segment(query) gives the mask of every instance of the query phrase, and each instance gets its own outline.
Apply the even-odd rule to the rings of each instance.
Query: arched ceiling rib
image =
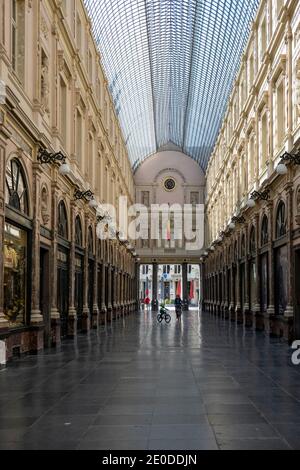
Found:
[[[147,157],[169,142],[172,142],[197,161],[201,167],[205,170],[219,131],[233,83],[250,30],[250,25],[259,4],[259,0],[85,0],[86,7],[93,24],[94,35],[100,50],[111,92],[123,131],[132,165],[134,169]]]

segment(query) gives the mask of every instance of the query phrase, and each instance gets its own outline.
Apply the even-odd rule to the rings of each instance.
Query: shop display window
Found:
[[[4,244],[4,313],[12,326],[17,326],[25,324],[26,312],[26,298],[27,266],[27,232],[8,223],[5,223]]]

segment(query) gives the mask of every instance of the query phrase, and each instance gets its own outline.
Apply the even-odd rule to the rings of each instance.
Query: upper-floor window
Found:
[[[268,225],[268,219],[266,215],[264,215],[261,228],[261,245],[263,246],[267,244],[269,240]]]
[[[82,48],[82,25],[81,20],[79,15],[77,13],[76,24],[76,44],[79,51],[81,52]]]
[[[276,217],[276,238],[279,238],[285,235],[286,235],[287,231],[286,209],[286,207],[283,201],[280,201],[279,205],[278,206]]]
[[[83,245],[83,241],[82,228],[81,221],[79,216],[77,216],[75,220],[75,243],[76,245],[81,247]]]
[[[266,18],[265,18],[262,23],[261,26],[261,32],[260,36],[261,36],[260,40],[261,60],[262,60],[267,48],[267,29]]]
[[[256,251],[256,240],[255,229],[254,225],[251,229],[250,234],[250,239],[249,248],[250,254],[254,254]]]
[[[60,81],[60,128],[63,145],[66,147],[67,145],[67,86],[65,82],[61,76]]]
[[[11,0],[11,53],[12,67],[15,72],[22,83],[24,81],[25,51],[25,0]]]
[[[83,139],[83,135],[82,137],[83,131],[83,121],[81,112],[77,109],[76,116],[76,155],[79,166],[81,167],[82,163],[82,157]]]
[[[12,208],[27,215],[28,215],[29,211],[28,202],[28,189],[26,184],[25,175],[22,167],[20,161],[16,158],[12,158],[8,163],[6,167],[6,182],[5,203]]]
[[[65,204],[62,200],[59,204],[58,209],[58,235],[66,239],[68,239],[68,224],[67,213]]]
[[[261,169],[264,169],[268,156],[268,118],[267,111],[265,111],[261,119],[261,165]]]
[[[277,16],[279,16],[281,10],[284,4],[284,0],[277,0]]]
[[[88,56],[88,70],[90,82],[93,82],[93,57],[91,51],[89,51]]]
[[[277,122],[277,133],[276,131],[277,139],[277,148],[279,149],[283,144],[283,140],[285,136],[285,86],[284,77],[281,76],[278,81],[276,87],[276,98],[277,104],[276,108]]]

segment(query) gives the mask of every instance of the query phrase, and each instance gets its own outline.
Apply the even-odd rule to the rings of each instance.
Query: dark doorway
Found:
[[[100,264],[98,264],[98,268],[97,283],[97,287],[98,307],[100,313],[102,310],[102,265]]]
[[[275,253],[275,311],[277,315],[283,315],[286,309],[287,303],[287,290],[288,274],[287,247],[288,246],[284,245],[277,249]]]
[[[76,259],[75,280],[75,306],[77,314],[77,324],[78,332],[82,330],[83,305],[83,258],[80,256],[76,255]]]
[[[269,288],[268,275],[268,254],[266,253],[261,256],[260,270],[261,278],[260,288],[261,310],[263,312],[267,312],[267,310],[269,302],[269,291],[268,286]]]
[[[51,323],[50,314],[49,283],[49,250],[41,248],[40,253],[40,310],[43,317],[44,325],[44,343],[45,347],[50,347],[51,343]]]
[[[89,260],[88,273],[88,305],[90,313],[90,319],[92,320],[93,313],[94,297],[94,262],[91,260]]]
[[[67,337],[68,323],[69,296],[69,280],[68,267],[67,263],[60,262],[58,263],[57,282],[57,307],[60,313],[61,323],[61,334],[62,338]]]
[[[245,267],[245,263],[242,263],[240,267],[240,293],[241,293],[240,297],[241,301],[241,307],[242,311],[243,311],[245,303],[246,290]]]
[[[295,251],[295,290],[294,288],[295,296],[295,316],[294,320],[295,324],[295,329],[294,333],[295,339],[299,339],[300,337],[300,249],[299,249]]]

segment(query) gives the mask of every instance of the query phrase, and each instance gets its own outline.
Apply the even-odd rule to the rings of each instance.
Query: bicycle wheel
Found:
[[[161,323],[163,319],[161,314],[160,313],[157,317],[157,321],[160,323]]]
[[[166,313],[165,318],[166,323],[170,323],[171,319],[171,317],[168,313],[167,315]]]

